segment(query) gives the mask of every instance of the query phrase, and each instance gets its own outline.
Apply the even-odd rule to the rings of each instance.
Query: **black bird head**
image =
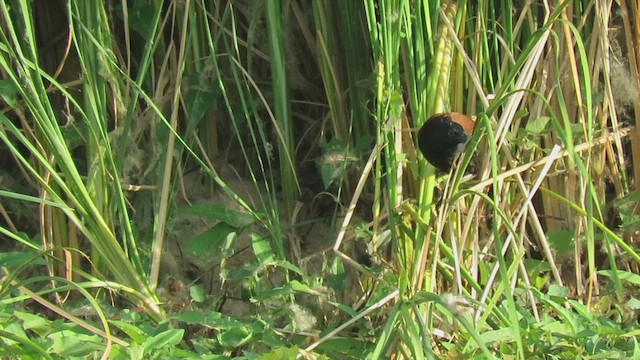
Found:
[[[444,172],[448,172],[456,156],[462,152],[474,129],[476,123],[468,116],[454,112],[436,114],[432,116],[423,124],[418,133],[418,145],[420,150],[429,163]]]

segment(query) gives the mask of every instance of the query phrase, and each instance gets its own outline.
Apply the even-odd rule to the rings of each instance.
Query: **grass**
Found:
[[[608,1],[569,1],[546,3],[415,1],[286,2],[124,1],[117,4],[74,1],[30,2],[15,0],[0,4],[0,58],[2,110],[0,117],[0,267],[0,356],[11,358],[202,358],[291,359],[298,358],[491,359],[638,358],[638,309],[637,180],[640,154],[635,128],[639,89],[636,48],[637,4]],[[437,173],[416,150],[414,133],[431,114],[456,110],[476,117],[476,132],[451,174]]]

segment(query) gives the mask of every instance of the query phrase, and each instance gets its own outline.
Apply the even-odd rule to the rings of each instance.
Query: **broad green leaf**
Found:
[[[253,251],[260,264],[267,264],[271,263],[275,260],[275,256],[272,249],[270,244],[265,238],[254,233],[251,234]]]
[[[73,150],[77,148],[86,144],[86,138],[88,131],[86,122],[74,122],[62,128],[61,129],[62,136],[69,149]]]
[[[22,321],[22,325],[25,330],[30,330],[42,335],[52,330],[51,321],[40,316],[35,314],[24,312],[19,311],[15,311],[14,314],[18,319]]]
[[[280,347],[282,348],[277,348],[271,351],[260,356],[259,360],[285,360],[292,359],[290,360],[296,359],[299,353],[300,349],[297,347],[288,348]]]
[[[152,37],[153,25],[152,21],[154,17],[155,10],[152,4],[143,0],[137,0],[133,2],[133,7],[129,11],[129,21],[131,27],[142,36],[145,41],[150,41]]]
[[[497,344],[513,342],[514,340],[514,333],[512,329],[508,328],[503,328],[501,329],[488,331],[481,334],[480,333],[480,337],[486,346],[493,346]]]
[[[221,273],[221,275],[225,281],[238,280],[242,280],[252,278],[255,276],[258,266],[251,264],[247,264],[243,267],[239,268],[228,269]]]
[[[572,252],[574,249],[574,231],[570,230],[563,231],[550,231],[546,234],[549,244],[559,253],[564,254]]]
[[[268,299],[272,299],[285,296],[294,294],[296,292],[289,286],[283,286],[281,287],[277,287],[261,291],[257,291],[253,298],[256,301],[260,302]]]
[[[69,330],[62,330],[50,334],[46,337],[53,341],[51,348],[51,352],[66,358],[71,357],[84,357],[88,356],[94,352],[103,348],[100,337],[96,335],[89,335]]]
[[[337,291],[344,291],[346,284],[346,274],[342,260],[340,257],[334,257],[334,258],[331,264],[329,275],[327,279],[327,285],[329,286]]]
[[[255,296],[254,299],[258,301],[263,301],[267,299],[298,293],[306,293],[312,295],[318,296],[319,293],[307,285],[297,280],[293,280],[284,286],[272,288],[270,289],[258,292]]]
[[[113,326],[119,329],[132,339],[136,344],[141,344],[147,339],[147,335],[143,330],[136,326],[130,323],[123,321],[117,320],[113,320],[109,322]]]
[[[552,128],[551,118],[546,116],[542,116],[528,122],[525,127],[526,130],[529,134],[538,136],[543,135],[549,132]]]
[[[617,277],[621,280],[623,280],[637,286],[640,286],[640,275],[638,274],[622,270],[617,270],[616,273]],[[604,269],[606,270],[601,270],[597,272],[600,274],[609,277],[613,277],[613,270],[609,269]]]
[[[252,334],[247,327],[243,326],[234,327],[220,333],[217,338],[221,345],[227,348],[235,348],[241,346],[252,338]]]
[[[287,261],[277,261],[276,260],[275,265],[279,267],[296,273],[300,275],[304,275],[303,271],[297,266]]]
[[[594,314],[588,307],[581,303],[577,301],[573,300],[569,300],[568,302],[574,309],[577,313],[577,314],[581,316],[587,321],[593,321],[595,317]]]
[[[551,332],[555,334],[560,334],[569,336],[573,336],[574,335],[572,330],[568,323],[567,323],[563,321],[554,321],[545,324],[541,327],[543,330]]]
[[[365,359],[369,359],[369,357],[361,357],[362,355],[371,351],[371,348],[369,344],[363,340],[355,338],[345,338],[335,337],[325,342],[318,347],[321,351],[326,352],[335,352],[341,354],[345,354],[349,357],[346,358]]]
[[[238,230],[237,228],[221,222],[200,234],[188,240],[185,245],[186,250],[201,264],[207,264],[219,257],[221,254],[222,247],[229,235],[235,234]]]
[[[0,253],[0,266],[10,266],[27,264],[29,263],[35,265],[46,265],[46,262],[42,256],[36,255],[32,253],[24,252],[13,251],[13,252]]]
[[[186,97],[186,105],[189,119],[188,120],[187,131],[188,133],[194,130],[200,123],[206,113],[213,105],[222,94],[219,85],[218,81],[212,81],[210,74],[199,72],[194,72],[187,76],[188,86]]]
[[[9,107],[13,108],[17,106],[17,97],[19,90],[13,81],[7,80],[0,80],[0,96]]]
[[[553,284],[549,288],[547,294],[552,297],[559,298],[563,301],[566,300],[567,295],[568,291],[566,287]]]
[[[639,299],[634,297],[634,298],[629,299],[626,304],[627,307],[631,310],[637,311],[640,310],[640,301]]]
[[[317,291],[314,291],[312,288],[305,284],[297,280],[291,280],[288,285],[295,291],[298,292],[303,292],[311,294],[317,294]]]
[[[211,328],[218,329],[227,329],[244,326],[243,323],[231,317],[222,314],[216,311],[211,311],[207,313],[202,313],[193,311],[177,314],[171,317],[172,319],[190,324],[197,324]]]
[[[145,351],[144,347],[140,345],[135,345],[137,346],[131,346],[126,349],[127,354],[131,360],[144,360],[145,358]]]
[[[227,206],[216,204],[197,204],[190,206],[177,209],[176,214],[179,215],[191,215],[200,217],[211,220],[217,220],[238,228],[242,228],[252,224],[256,221],[255,216],[249,213],[242,211],[233,209]]]
[[[165,348],[177,345],[181,342],[184,335],[185,331],[184,329],[170,329],[149,338],[142,344],[147,352],[151,352],[156,350],[160,350]]]
[[[336,302],[332,302],[330,301],[329,303],[345,313],[352,317],[354,317],[358,315],[358,313],[356,310],[349,306],[341,303]]]
[[[332,139],[329,143],[325,144],[322,149],[322,155],[316,159],[316,164],[322,178],[325,190],[329,187],[332,183],[344,176],[348,163],[358,160],[350,152],[348,145],[345,141],[338,139]]]
[[[206,293],[204,291],[201,286],[197,285],[194,285],[190,286],[190,295],[193,301],[197,303],[202,303],[206,301],[207,299]]]

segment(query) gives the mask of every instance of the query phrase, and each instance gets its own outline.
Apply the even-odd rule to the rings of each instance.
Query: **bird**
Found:
[[[470,138],[475,127],[475,122],[470,116],[455,112],[433,114],[429,119],[427,119],[418,132],[417,140],[419,149],[429,163],[441,171],[445,172],[449,172],[453,162],[457,156],[463,151],[466,144]]]

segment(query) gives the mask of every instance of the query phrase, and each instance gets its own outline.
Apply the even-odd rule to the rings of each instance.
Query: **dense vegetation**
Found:
[[[0,2],[0,357],[27,359],[54,358],[363,359],[591,359],[640,358],[638,221],[640,213],[635,183],[640,177],[640,139],[634,125],[640,113],[640,14],[637,2],[596,0],[572,1],[287,1],[123,0],[119,1],[9,0]],[[450,173],[437,172],[417,151],[415,132],[434,112],[462,112],[476,117],[474,136]]]

